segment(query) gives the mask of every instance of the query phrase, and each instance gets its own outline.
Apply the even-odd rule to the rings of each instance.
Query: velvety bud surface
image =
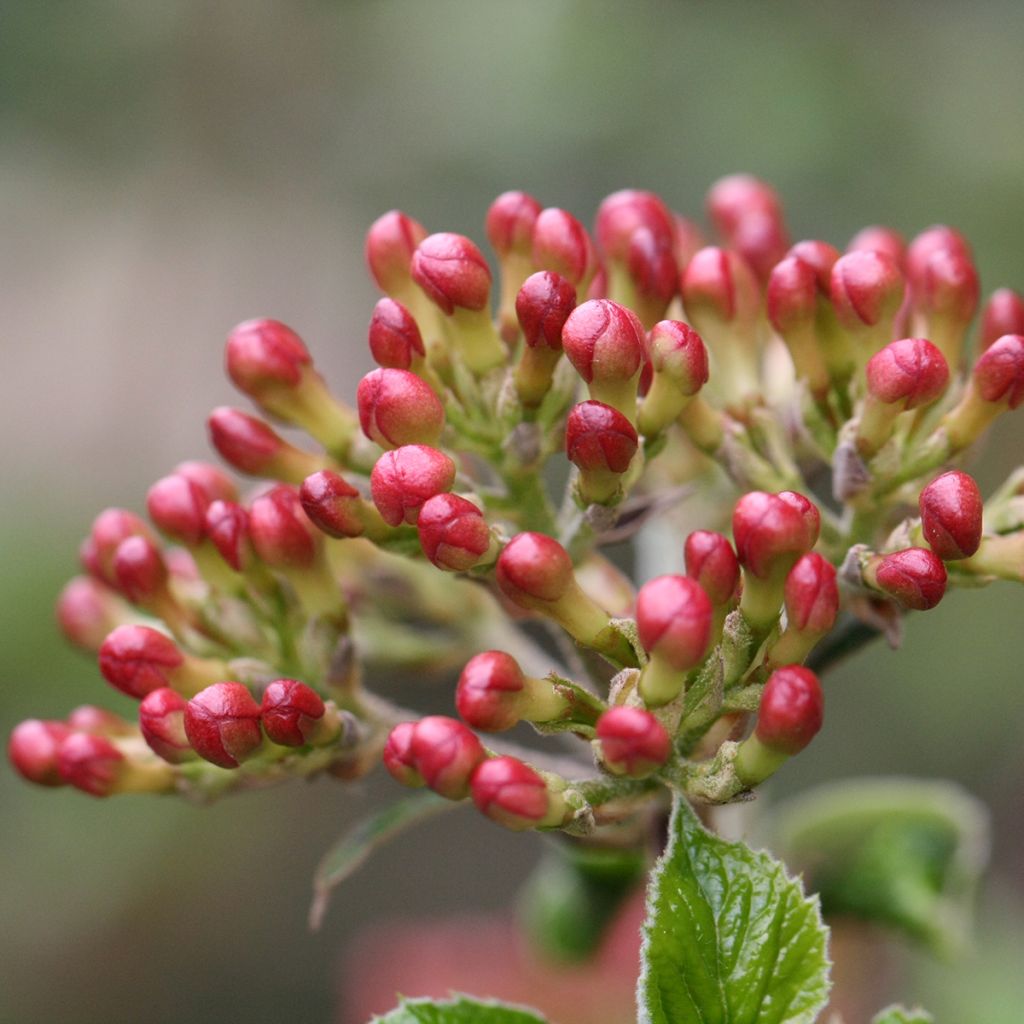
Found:
[[[649,191],[626,189],[611,194],[602,201],[596,214],[596,237],[601,250],[610,258],[622,261],[628,258],[632,240],[638,231],[646,230],[655,241],[664,240],[671,246],[674,240],[675,230],[672,214],[660,197]]]
[[[547,208],[540,213],[534,225],[532,251],[533,263],[538,270],[553,271],[576,287],[584,279],[593,260],[592,245],[586,230],[578,220],[566,211],[558,208]]]
[[[993,293],[984,307],[980,332],[980,348],[982,352],[1003,335],[1011,334],[1024,335],[1024,297],[1010,288],[1000,288]]]
[[[365,253],[366,261],[371,274],[382,291],[389,292],[399,288],[409,280],[411,262],[414,251],[427,234],[423,226],[412,218],[400,211],[393,210],[384,214],[371,225],[366,238]]]
[[[841,257],[832,268],[830,290],[833,306],[840,322],[850,327],[873,326],[886,319],[894,317],[903,302],[905,287],[903,278],[896,264],[887,256],[876,251],[857,251]]]
[[[698,333],[690,326],[680,321],[664,320],[655,324],[648,334],[645,350],[654,372],[664,374],[678,385],[682,395],[695,395],[707,381],[709,376],[708,357],[706,346]]]
[[[106,738],[86,733],[71,733],[60,745],[58,752],[58,771],[62,781],[96,797],[104,797],[110,795],[114,789],[124,760],[123,754]]]
[[[886,256],[900,269],[904,266],[906,251],[906,241],[900,233],[891,228],[884,226],[875,225],[864,228],[852,238],[847,247],[847,253],[859,251],[874,251]]]
[[[313,524],[328,535],[335,538],[360,536],[365,529],[358,512],[362,499],[359,491],[338,474],[329,470],[324,470],[308,476],[300,488],[300,501],[305,512]]]
[[[237,325],[228,336],[225,352],[225,363],[229,377],[241,392],[256,398],[273,388],[294,388],[300,381],[303,368],[311,364],[311,357],[305,345],[297,334],[284,324],[272,319],[252,319]]]
[[[394,727],[386,740],[382,755],[384,766],[396,781],[411,787],[421,787],[425,785],[425,781],[416,768],[412,745],[416,724],[412,722],[403,722]]]
[[[993,343],[978,359],[973,370],[973,380],[978,393],[985,401],[1003,403],[1013,410],[1024,400],[1024,335],[1004,335]]]
[[[642,586],[637,596],[636,617],[640,640],[646,650],[663,658],[676,670],[685,671],[697,665],[705,655],[709,646],[713,610],[710,600],[698,583],[688,577],[675,575],[664,575],[653,579]]]
[[[790,492],[775,494],[754,491],[741,497],[734,508],[733,527],[737,556],[741,564],[755,576],[763,578],[768,576],[779,561],[793,561],[811,548],[817,539],[816,519],[817,511],[807,499]]]
[[[816,312],[818,289],[814,270],[809,264],[795,256],[790,256],[779,262],[773,269],[769,277],[767,289],[767,312],[772,325],[783,336],[798,326],[813,323]]]
[[[148,537],[138,535],[126,538],[116,549],[113,566],[114,576],[118,588],[122,594],[134,603],[145,603],[161,592],[166,585],[168,578],[168,568],[159,549]]]
[[[61,592],[56,605],[56,616],[64,636],[72,643],[87,650],[97,650],[109,632],[117,625],[119,598],[107,587],[92,577],[79,576],[70,580]]]
[[[757,315],[760,304],[760,290],[751,268],[738,253],[716,247],[706,247],[695,254],[682,274],[681,287],[683,303],[689,317],[707,313],[724,322],[751,322]]]
[[[235,502],[227,500],[214,500],[206,511],[206,534],[227,564],[237,571],[242,571],[245,567],[252,551],[249,533],[249,519],[248,512]]]
[[[205,491],[196,483],[183,474],[175,473],[160,479],[149,488],[146,501],[148,514],[157,527],[165,534],[182,543],[191,546],[197,545],[205,536],[205,515],[210,499]]]
[[[235,501],[238,497],[238,490],[230,476],[217,466],[198,460],[188,460],[175,467],[174,475],[183,476],[199,487],[208,501],[218,500]]]
[[[286,442],[265,422],[240,410],[229,407],[218,407],[209,415],[208,426],[211,442],[219,454],[233,467],[241,472],[257,476],[262,475],[285,448]]]
[[[540,203],[527,193],[520,191],[508,191],[498,196],[491,204],[486,214],[485,228],[488,239],[500,257],[515,252],[529,255],[532,249],[533,228],[541,209]]]

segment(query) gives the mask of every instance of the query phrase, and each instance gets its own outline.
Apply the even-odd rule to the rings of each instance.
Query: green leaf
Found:
[[[987,860],[988,841],[987,814],[981,803],[951,783],[895,778],[882,778],[824,785],[782,807],[777,817],[780,849],[807,873],[809,885],[820,893],[825,915],[843,914],[889,926],[938,953],[947,955],[961,949],[969,930],[975,886]]]
[[[441,1001],[426,999],[402,1000],[398,1008],[382,1017],[375,1017],[370,1024],[545,1024],[544,1018],[531,1011],[495,1001],[481,1002],[465,996],[456,996],[453,1000]]]
[[[933,1016],[920,1008],[916,1008],[909,1010],[900,1005],[892,1005],[879,1012],[872,1020],[872,1024],[934,1024]]]
[[[728,842],[704,830],[686,801],[677,796],[671,821],[668,847],[654,870],[649,887],[638,998],[640,1024],[810,1024],[826,1002],[830,986],[826,930],[821,921],[817,899],[805,897],[800,882],[788,877],[781,863],[742,844]]]
[[[396,802],[363,820],[343,836],[325,855],[316,869],[313,881],[314,894],[308,917],[310,928],[315,931],[320,927],[327,910],[332,892],[364,863],[373,851],[405,830],[447,810],[460,806],[457,802],[448,801],[430,791],[423,791]]]

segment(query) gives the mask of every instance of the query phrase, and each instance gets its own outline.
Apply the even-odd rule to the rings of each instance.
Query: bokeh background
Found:
[[[1019,86],[1024,17],[1020,3],[605,3],[592,0],[385,0],[381,2],[152,0],[0,3],[0,327],[3,475],[0,524],[0,727],[98,699],[127,711],[87,660],[63,648],[50,612],[91,516],[105,504],[140,508],[147,485],[181,459],[207,454],[203,417],[213,405],[235,400],[219,366],[225,330],[243,318],[269,314],[297,327],[337,390],[349,397],[370,363],[363,336],[375,293],[362,267],[362,235],[374,216],[397,204],[429,226],[482,236],[482,215],[494,194],[516,186],[588,220],[601,196],[624,185],[657,189],[677,209],[696,216],[707,184],[728,171],[749,170],[772,180],[785,198],[794,235],[844,243],[860,225],[883,221],[909,233],[942,219],[972,238],[985,284],[1024,286],[1024,93]],[[390,846],[341,894],[319,935],[305,928],[310,875],[324,848],[363,810],[394,792],[389,780],[373,777],[355,791],[324,781],[195,809],[171,800],[91,800],[76,793],[28,788],[0,767],[0,1021],[16,1024],[349,1021],[342,964],[370,921],[473,909],[505,914],[539,847],[467,814],[448,818]],[[1024,591],[1007,584],[952,596],[928,616],[914,616],[902,654],[873,648],[831,677],[826,731],[781,784],[795,791],[827,778],[888,771],[953,778],[983,798],[993,810],[996,840],[975,952],[952,968],[905,956],[894,985],[953,1023],[1015,1024],[1022,1001],[1022,678]],[[1021,459],[1024,418],[1001,424],[977,471],[990,489]]]

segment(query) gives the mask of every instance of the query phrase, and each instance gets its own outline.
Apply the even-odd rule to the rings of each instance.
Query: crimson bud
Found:
[[[110,631],[123,621],[128,609],[114,592],[92,577],[78,576],[70,580],[61,592],[56,605],[56,614],[59,625],[66,638],[73,644],[86,650],[96,651]]]
[[[105,797],[115,792],[125,765],[124,755],[107,738],[87,733],[72,733],[61,742],[57,756],[58,771],[62,781],[96,797]]]
[[[962,471],[954,470],[940,475],[923,489],[919,497],[919,506],[924,537],[936,555],[944,561],[963,559],[974,555],[980,546],[983,526],[983,502],[978,486],[972,477]]]
[[[498,651],[487,651],[475,656],[466,664],[459,678],[456,693],[456,705],[459,715],[470,725],[483,731],[503,731],[511,728],[521,720],[520,704],[526,681],[518,662],[511,655]]]
[[[792,756],[803,750],[819,731],[823,722],[823,695],[819,680],[811,670],[799,665],[792,665],[776,669],[769,678],[762,695],[755,732],[758,739],[768,749]]]
[[[255,754],[264,740],[260,724],[261,709],[245,686],[238,682],[226,681],[213,684],[192,698],[186,705],[184,720],[186,735],[193,749],[204,759],[224,768],[235,768]]]
[[[464,572],[481,563],[491,550],[493,541],[490,529],[480,509],[470,501],[452,494],[444,493],[429,498],[421,508],[416,522],[421,546],[428,559],[441,570]]]
[[[7,751],[9,760],[15,769],[27,780],[37,784],[52,787],[63,785],[65,781],[58,771],[58,752],[61,745],[73,732],[64,722],[30,719],[17,724],[10,736]]]
[[[470,778],[474,770],[486,757],[486,752],[476,737],[466,726],[454,719],[443,716],[429,716],[416,723],[412,736],[411,749],[415,768],[430,788],[448,799],[461,800],[469,794]]]
[[[560,795],[552,794],[542,776],[518,759],[511,757],[498,757],[482,761],[473,774],[471,782],[471,794],[476,807],[486,816],[510,829],[518,831],[542,826],[559,824],[565,816],[564,802]]]
[[[596,734],[604,765],[612,774],[641,778],[650,774],[665,764],[671,754],[671,740],[665,728],[657,718],[649,712],[635,707],[620,706],[612,708],[600,717],[596,727]]]
[[[684,556],[687,576],[698,583],[714,607],[726,606],[734,598],[739,584],[740,570],[738,559],[728,539],[720,533],[702,530],[691,533],[685,541]]]
[[[392,210],[378,218],[371,226],[367,234],[365,252],[368,268],[379,288],[389,294],[403,290],[409,283],[412,256],[417,246],[427,235],[425,228],[415,220],[400,211]]]
[[[979,346],[980,350],[984,352],[995,341],[1004,335],[1024,335],[1024,297],[1010,288],[1002,288],[995,291],[990,297],[983,310]]]
[[[290,679],[280,679],[271,682],[264,692],[261,705],[261,719],[264,731],[272,742],[289,747],[300,747],[309,744],[318,745],[338,734],[325,719],[326,707],[320,696],[309,686],[299,681]]]
[[[454,482],[456,470],[455,463],[445,454],[434,448],[413,443],[385,453],[377,460],[371,473],[370,483],[373,501],[385,522],[390,526],[397,526],[403,523],[415,524],[422,506],[431,497],[450,490]]]
[[[139,724],[143,737],[150,748],[161,758],[171,764],[180,764],[194,759],[196,755],[189,742],[185,729],[185,714],[187,702],[183,696],[168,687],[162,687],[149,692],[139,705]]]
[[[122,625],[113,630],[106,638],[100,648],[98,657],[100,670],[105,679],[126,695],[140,700],[156,689],[169,687],[175,672],[185,664],[185,658],[173,640],[157,630],[141,625]]]
[[[533,263],[537,270],[553,271],[578,288],[587,283],[594,266],[593,247],[586,229],[567,211],[556,208],[547,208],[539,214],[533,228],[532,251]]]
[[[408,370],[416,363],[425,357],[425,349],[419,328],[411,313],[401,303],[386,297],[379,300],[374,309],[369,327],[369,347],[374,360],[383,367]]]
[[[870,559],[864,570],[864,580],[871,586],[892,598],[906,608],[917,610],[927,610],[936,606],[944,595],[947,582],[946,570],[940,558],[929,549],[913,547],[883,555],[877,555]]]
[[[403,722],[394,727],[389,734],[382,753],[382,760],[387,770],[398,782],[411,787],[421,787],[425,785],[425,781],[416,767],[412,744],[416,723],[410,722]]]
[[[435,444],[439,439],[445,423],[444,408],[431,387],[421,378],[407,370],[390,368],[379,368],[362,377],[357,390],[357,403],[361,427],[366,436],[385,448],[395,448],[405,444],[420,443]]]

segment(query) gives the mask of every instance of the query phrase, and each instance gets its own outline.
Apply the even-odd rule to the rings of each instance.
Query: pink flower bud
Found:
[[[815,270],[810,264],[795,256],[789,256],[778,263],[771,272],[767,287],[767,310],[769,319],[777,332],[784,336],[805,325],[813,325],[816,314],[818,298],[818,285]]]
[[[188,546],[198,545],[205,536],[205,515],[210,499],[201,487],[184,475],[176,473],[162,478],[152,485],[147,494],[147,510],[151,519],[164,534]]]
[[[544,348],[561,352],[563,326],[576,305],[576,288],[568,281],[552,271],[540,271],[527,278],[517,295],[515,304],[516,312],[527,345],[532,348]]]
[[[475,656],[466,664],[459,678],[456,693],[456,706],[459,714],[471,727],[488,732],[504,731],[511,728],[520,721],[520,698],[525,686],[525,679],[519,664],[511,655],[498,651],[487,651]]]
[[[575,286],[579,286],[586,278],[594,263],[592,243],[586,230],[579,221],[566,211],[558,208],[547,208],[539,214],[534,225],[532,251],[533,263],[538,270],[553,271]]]
[[[602,761],[611,774],[641,778],[647,776],[665,764],[671,753],[671,740],[665,728],[657,718],[648,711],[634,707],[619,706],[612,708],[600,717],[596,727],[596,737],[600,744]]]
[[[787,628],[803,632],[825,634],[834,624],[839,610],[839,597],[836,568],[817,552],[810,552],[799,559],[786,577],[784,596],[787,618]]]
[[[213,684],[202,691],[187,703],[184,716],[185,731],[192,748],[204,759],[224,768],[235,768],[255,754],[261,745],[263,738],[260,722],[261,710],[247,688],[239,682],[226,681]]]
[[[776,669],[768,679],[761,700],[755,734],[762,744],[771,750],[791,756],[803,750],[819,731],[823,723],[823,693],[817,676],[810,670],[797,664]]]
[[[417,375],[402,369],[384,368],[372,371],[362,378],[357,388],[357,403],[361,427],[366,436],[385,448],[396,448],[402,445],[416,443],[435,444],[440,438],[445,422],[444,408],[431,387]]]
[[[228,335],[225,353],[225,362],[228,376],[240,391],[258,401],[276,391],[293,389],[299,384],[303,371],[312,361],[306,346],[295,332],[285,325],[273,319],[255,319],[238,324]]]
[[[980,350],[984,351],[995,341],[1004,335],[1024,335],[1024,297],[1010,288],[1000,288],[993,293],[984,307],[980,335]]]
[[[142,519],[133,513],[123,509],[109,508],[100,513],[93,522],[90,534],[81,550],[83,566],[90,574],[109,584],[114,584],[113,566],[116,550],[123,540],[133,536],[139,536],[154,539],[152,531]]]
[[[523,830],[536,827],[544,822],[550,812],[551,800],[545,780],[529,766],[514,757],[498,757],[481,762],[471,778],[471,796],[478,810],[486,816],[512,830]]]
[[[238,498],[237,488],[231,478],[218,467],[202,461],[191,460],[178,464],[173,473],[186,478],[199,487],[206,497],[207,501],[219,500],[234,501]]]
[[[85,704],[74,708],[67,717],[66,724],[72,731],[89,733],[102,736],[125,736],[134,733],[134,726],[120,715],[94,705]]]
[[[607,472],[615,474],[625,474],[638,448],[638,434],[631,422],[613,407],[594,401],[587,401],[575,405],[568,415],[566,426],[566,452],[568,459],[583,471]]]
[[[86,733],[71,733],[59,746],[57,757],[58,772],[62,781],[96,797],[104,797],[112,794],[115,790],[124,765],[124,755],[106,738]]]
[[[684,556],[687,576],[698,583],[715,607],[725,606],[734,598],[739,584],[740,572],[739,562],[733,549],[727,538],[718,532],[700,530],[693,532],[687,537],[684,547]]]
[[[258,476],[277,475],[296,476],[297,472],[288,472],[292,463],[297,463],[305,475],[317,468],[309,464],[314,457],[287,442],[263,421],[240,410],[228,407],[219,407],[210,414],[208,425],[211,442],[221,456],[234,468],[243,473]]]
[[[149,692],[139,705],[139,724],[143,737],[150,748],[162,759],[172,764],[180,764],[194,759],[195,755],[185,731],[185,716],[187,701],[174,690],[164,687]]]
[[[471,776],[474,770],[487,756],[479,740],[466,726],[454,719],[443,716],[429,716],[416,723],[411,745],[415,767],[431,789],[448,799],[461,800],[469,794]]]
[[[117,689],[129,696],[140,700],[154,690],[171,686],[172,674],[184,664],[185,658],[173,640],[157,630],[141,625],[122,625],[111,632],[100,648],[98,658],[100,670],[105,679]]]
[[[699,334],[688,325],[680,321],[662,320],[654,325],[647,336],[646,353],[654,373],[663,374],[675,384],[683,395],[691,396],[697,393],[707,381],[709,375],[707,350]]]
[[[413,255],[411,270],[413,278],[428,297],[449,316],[458,308],[476,311],[483,310],[488,302],[491,284],[491,272],[483,255],[475,244],[464,236],[452,233],[439,233],[428,236],[420,243]]]
[[[676,261],[671,235],[658,234],[649,228],[643,227],[635,232],[630,242],[626,264],[631,279],[638,295],[651,300],[657,305],[658,315],[663,314],[669,303],[678,290],[679,271]]]
[[[876,251],[857,251],[838,258],[831,271],[830,295],[837,317],[847,328],[856,329],[889,322],[895,317],[903,302],[905,291],[905,284],[897,265],[887,256]]]
[[[750,174],[738,173],[721,178],[711,186],[706,199],[708,213],[717,229],[725,235],[729,235],[741,221],[754,215],[767,214],[781,216],[781,205],[777,194],[771,186]]]
[[[883,226],[870,226],[863,229],[852,238],[847,247],[846,252],[850,253],[860,251],[873,251],[888,257],[900,270],[904,265],[906,250],[906,242],[900,233],[891,228]]]
[[[927,542],[938,557],[944,561],[963,559],[974,555],[980,546],[983,526],[983,502],[978,486],[972,477],[962,471],[954,470],[940,475],[923,489],[919,497],[919,505],[922,529]]]
[[[1005,404],[1010,410],[1014,409],[1024,401],[1024,335],[1013,334],[1000,337],[979,357],[972,371],[973,382],[979,396],[986,402]]]
[[[467,571],[480,563],[491,547],[492,535],[481,510],[469,500],[445,492],[429,498],[421,508],[416,522],[421,546],[428,559],[439,569],[458,572]]]
[[[636,619],[641,643],[651,655],[656,655],[677,671],[686,671],[699,664],[707,652],[710,643],[713,608],[710,600],[698,583],[686,576],[664,575],[651,580],[641,587],[637,596]]]
[[[706,323],[735,323],[742,327],[749,327],[756,320],[760,306],[760,289],[751,268],[738,253],[715,247],[706,247],[695,254],[682,274],[681,283],[682,298],[687,317],[702,333],[706,333]]]
[[[249,510],[249,531],[252,544],[258,557],[269,566],[277,568],[309,568],[315,563],[319,552],[322,536],[304,512],[298,493],[293,487],[281,484],[254,499]]]
[[[300,747],[315,742],[319,735],[326,709],[323,700],[311,687],[299,681],[290,679],[280,679],[271,682],[264,691],[261,707],[261,718],[264,731],[272,742],[289,747]]]
[[[109,632],[121,622],[125,607],[115,593],[91,577],[78,576],[69,581],[61,592],[56,605],[57,620],[64,635],[71,643],[86,650],[94,651],[98,649]]]
[[[113,567],[114,577],[118,590],[130,601],[137,604],[147,604],[165,592],[169,576],[169,571],[160,551],[148,537],[137,535],[123,540],[115,551]]]
[[[969,252],[954,250],[942,250],[933,254],[924,265],[915,289],[915,301],[930,316],[946,317],[958,324],[966,325],[973,317],[978,305],[980,289],[979,279]]]
[[[513,603],[525,608],[532,608],[537,603],[552,603],[565,595],[575,581],[571,557],[557,540],[541,533],[528,532],[518,534],[503,549],[496,566],[496,578],[501,590]]]
[[[416,767],[412,744],[416,723],[410,722],[403,722],[394,727],[387,738],[382,754],[382,760],[387,770],[398,782],[411,787],[421,787],[425,785],[425,781]]]
[[[431,497],[450,490],[454,482],[456,471],[455,463],[446,455],[435,448],[414,444],[383,453],[374,466],[370,477],[372,499],[385,522],[392,527],[404,523],[415,524],[423,504]]]
[[[865,576],[867,580],[907,609],[926,610],[935,607],[940,601],[945,593],[947,578],[945,567],[939,557],[928,549],[914,547],[877,557],[877,562],[866,571]]]
[[[945,358],[939,350],[926,339],[908,338],[892,342],[873,356],[867,364],[867,381],[869,393],[878,401],[887,404],[899,404],[904,411],[932,403],[943,394],[949,382],[949,369]]]
[[[207,509],[205,524],[207,536],[230,567],[238,572],[243,571],[251,561],[253,553],[249,530],[249,517],[245,509],[233,501],[223,500],[214,500]]]
[[[691,220],[677,213],[672,212],[675,240],[675,251],[678,268],[682,271],[696,252],[705,247],[707,243],[699,227]]]
[[[492,203],[486,215],[485,228],[488,239],[500,258],[514,252],[529,255],[532,249],[533,228],[541,209],[540,203],[527,193],[519,191],[508,191],[498,196]]]
[[[732,525],[738,559],[745,569],[758,578],[766,579],[779,567],[789,568],[816,543],[820,521],[816,507],[802,496],[789,491],[773,494],[762,492],[750,492],[739,499],[734,509]]]
[[[21,722],[14,729],[9,738],[7,752],[9,760],[15,769],[27,780],[37,784],[52,787],[63,785],[65,780],[61,776],[58,769],[58,752],[62,743],[71,735],[72,730],[62,722],[45,720],[30,719]]]
[[[606,299],[588,300],[575,309],[566,320],[562,334],[563,348],[568,358],[586,383],[617,384],[631,380],[639,374],[643,357],[645,333],[637,317],[625,307]]]
[[[425,357],[425,350],[420,331],[411,313],[401,303],[386,297],[378,301],[374,309],[369,328],[369,347],[374,360],[383,367],[407,370],[411,367],[415,358]]]
[[[924,286],[924,278],[927,265],[938,252],[949,252],[969,260],[971,259],[971,247],[962,234],[956,230],[945,225],[935,225],[922,232],[911,241],[906,253],[906,276],[915,292],[920,292]]]
[[[412,257],[417,245],[428,235],[421,224],[400,211],[392,210],[378,218],[369,229],[366,240],[365,252],[368,268],[379,288],[387,293],[399,290],[409,282]]]
[[[336,538],[357,537],[365,533],[365,525],[362,516],[363,499],[359,491],[338,474],[328,470],[323,470],[306,478],[300,489],[300,501],[305,512],[313,524],[329,536]]]
[[[840,257],[839,251],[833,246],[826,242],[819,240],[803,240],[792,245],[786,254],[787,258],[798,258],[810,267],[814,273],[816,286],[819,293],[827,297],[829,291],[832,271],[834,266]]]
[[[674,238],[675,228],[672,214],[660,197],[649,191],[626,189],[607,196],[599,206],[596,219],[596,233],[599,246],[606,256],[614,260],[623,261],[628,258],[632,240],[639,230],[647,230],[656,238],[668,239],[670,245]]]

